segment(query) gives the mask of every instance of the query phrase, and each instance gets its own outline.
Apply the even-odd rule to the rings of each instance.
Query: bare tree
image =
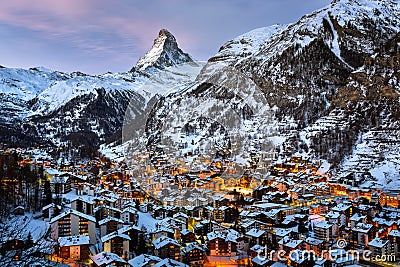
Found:
[[[41,227],[37,222],[33,222],[32,218],[28,216],[15,216],[11,214],[7,214],[7,215],[0,217],[0,266],[18,266],[22,267],[27,266],[63,266],[59,263],[46,259],[46,255],[51,256],[56,243],[49,236],[49,227],[47,226]]]

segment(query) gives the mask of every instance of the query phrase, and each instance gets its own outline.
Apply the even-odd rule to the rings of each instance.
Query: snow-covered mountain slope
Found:
[[[48,69],[42,68],[32,68],[28,70],[22,69],[8,68],[2,67],[0,70],[0,93],[8,96],[14,98],[18,98],[22,100],[27,101],[33,98],[38,94],[55,82],[65,79],[68,77],[67,75],[59,72],[54,72]]]
[[[390,127],[398,128],[399,108],[399,55],[398,34],[400,30],[400,2],[390,0],[337,0],[327,7],[302,17],[298,22],[287,25],[276,25],[251,31],[227,42],[214,57],[210,58],[193,84],[160,100],[155,106],[147,125],[147,144],[160,146],[165,149],[170,146],[175,155],[190,152],[200,154],[211,148],[232,150],[237,145],[243,150],[238,152],[242,162],[252,162],[252,155],[277,151],[283,157],[299,153],[329,160],[337,171],[345,167],[344,159],[356,152],[359,136],[373,132],[375,127],[382,127],[390,131]],[[264,144],[268,150],[260,149],[260,144]],[[370,164],[368,168],[372,170],[376,165]],[[232,119],[236,123],[230,124],[226,122]],[[263,96],[254,99],[255,95]]]
[[[155,68],[162,69],[180,64],[194,61],[188,54],[183,52],[178,46],[177,42],[174,36],[166,29],[161,29],[158,36],[154,41],[152,48],[142,57],[138,61],[134,69],[142,71],[151,68]]]
[[[61,81],[67,78],[67,75],[59,72],[54,72],[44,68],[32,68],[28,70],[20,69],[8,68],[0,68],[0,104],[1,108],[0,115],[0,119],[11,122],[14,119],[22,118],[28,114],[27,101],[33,99],[38,94],[46,88],[50,86],[57,81]],[[11,115],[9,117],[5,115]]]
[[[45,142],[58,145],[68,142],[79,145],[96,146],[108,140],[121,139],[121,129],[127,107],[131,103],[130,108],[132,113],[139,114],[144,112],[149,101],[169,92],[176,85],[194,80],[201,68],[201,63],[196,63],[178,47],[175,38],[166,30],[162,30],[151,51],[158,50],[158,58],[153,57],[154,61],[145,60],[144,56],[139,62],[146,62],[147,67],[137,71],[132,71],[125,73],[108,73],[100,75],[88,75],[80,72],[68,73],[62,73],[40,68],[36,68],[28,70],[3,68],[0,69],[0,103],[1,109],[0,120],[1,142],[25,144],[33,144]],[[187,62],[191,63],[182,68],[178,68],[177,64]],[[169,90],[165,91],[164,84],[168,84]]]

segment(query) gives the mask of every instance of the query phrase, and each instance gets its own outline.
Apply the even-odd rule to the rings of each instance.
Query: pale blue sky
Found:
[[[165,28],[175,35],[181,48],[199,60],[206,60],[217,52],[220,46],[226,41],[252,29],[279,23],[285,24],[297,21],[301,16],[328,5],[330,0],[167,0],[107,0],[2,0],[0,7],[0,65],[8,67],[21,67],[26,68],[38,66],[69,72],[78,70],[89,73],[98,73],[124,71],[128,71],[151,46],[160,29]]]

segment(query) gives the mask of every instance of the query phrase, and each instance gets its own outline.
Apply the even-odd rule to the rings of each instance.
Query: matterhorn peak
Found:
[[[144,56],[139,59],[136,65],[135,70],[146,70],[150,68],[154,68],[161,69],[183,63],[193,62],[193,60],[189,54],[185,53],[179,48],[176,40],[174,36],[166,29],[160,29],[158,37],[154,41],[151,50],[147,52]]]

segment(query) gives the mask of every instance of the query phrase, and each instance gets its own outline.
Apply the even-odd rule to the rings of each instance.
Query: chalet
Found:
[[[389,240],[376,237],[368,243],[368,246],[371,252],[371,256],[375,256],[390,255],[392,252]]]
[[[148,251],[147,250],[145,245],[146,243],[144,229],[142,229],[134,225],[127,225],[117,231],[119,234],[123,234],[129,236],[130,240],[128,246],[129,244],[129,249],[130,254],[129,256],[131,259],[131,257],[134,251],[135,255],[141,254]],[[127,247],[127,244],[124,244],[124,246]],[[129,250],[126,247],[125,251]]]
[[[71,183],[71,184],[75,186],[85,184],[83,183],[89,182],[90,179],[88,175],[84,175],[73,173],[66,173],[67,177],[68,176]]]
[[[330,211],[329,213],[325,215],[325,219],[329,222],[327,223],[333,224],[332,231],[332,233],[333,237],[337,237],[339,233],[339,226],[342,225],[347,225],[346,222],[346,218],[344,214],[341,214],[337,212]]]
[[[138,220],[138,211],[136,208],[129,206],[122,210],[122,217],[124,224],[136,224]]]
[[[374,224],[375,230],[376,228],[378,233],[378,237],[387,237],[387,234],[392,230],[395,228],[397,228],[397,225],[395,221],[382,218],[375,217],[374,219],[373,217],[372,223]]]
[[[164,236],[165,237],[174,238],[175,234],[175,231],[169,227],[166,227],[162,225],[158,224],[157,224],[155,229],[151,230],[150,234],[151,238],[153,241],[160,238]]]
[[[103,204],[94,208],[94,210],[95,216],[98,221],[100,221],[108,217],[112,217],[120,219],[121,217],[121,210],[117,208]]]
[[[51,237],[56,240],[60,237],[71,236],[88,235],[90,239],[90,244],[95,244],[96,240],[96,219],[93,217],[77,211],[70,209],[56,216],[50,220],[51,230]]]
[[[76,236],[67,236],[58,238],[58,256],[62,258],[77,261],[83,261],[89,259],[89,248],[90,240],[89,236],[85,235],[80,235]]]
[[[351,229],[352,233],[352,242],[354,246],[363,247],[368,246],[369,242],[374,238],[375,234],[375,230],[373,225],[371,224],[358,223],[356,226]]]
[[[323,256],[322,255],[322,251],[328,248],[326,247],[327,243],[326,241],[311,237],[307,237],[305,241],[305,249],[308,251],[312,251],[319,257]]]
[[[181,247],[179,243],[173,239],[165,236],[162,236],[152,242],[154,249],[154,255],[155,255],[163,259],[168,258],[173,259],[179,261],[180,259],[180,247]]]
[[[182,258],[183,262],[190,265],[191,266],[199,266],[197,267],[203,266],[205,259],[205,253],[204,249],[199,246],[196,242],[189,244],[181,250]]]
[[[281,240],[285,237],[287,236],[290,237],[293,231],[291,230],[293,229],[285,229],[281,228],[279,229],[274,229],[270,238],[272,240],[278,243]]]
[[[181,212],[177,212],[179,213],[174,214],[172,217],[181,221],[185,222],[186,226],[187,225],[189,217],[189,216]]]
[[[198,235],[204,236],[208,234],[208,233],[212,231],[211,221],[209,220],[204,220],[202,221],[201,221],[194,226],[194,232]]]
[[[326,221],[322,221],[314,225],[314,227],[315,237],[321,240],[330,241],[334,239],[333,236],[333,227],[334,225],[329,223]]]
[[[297,249],[301,249],[302,247],[303,242],[302,240],[292,239],[289,237],[287,236],[283,238],[278,242],[279,246],[279,249],[288,253],[285,254],[289,255],[289,252]]]
[[[261,200],[262,196],[269,192],[275,192],[279,190],[275,187],[263,185],[262,185],[253,189],[253,197],[257,199]]]
[[[265,245],[267,240],[267,232],[264,230],[259,230],[254,228],[244,234],[249,237],[250,241],[249,245],[251,246],[258,245]]]
[[[298,199],[301,195],[305,194],[305,187],[300,185],[297,185],[295,186],[291,189],[289,191],[289,195],[290,195],[292,199]]]
[[[350,219],[350,227],[352,228],[356,226],[356,224],[361,223],[362,223],[366,224],[367,218],[367,216],[365,215],[360,215],[359,213],[355,213]]]
[[[392,230],[391,232],[390,230],[388,237],[390,241],[390,246],[391,246],[390,250],[396,255],[398,255],[400,250],[400,231],[398,230]]]
[[[65,194],[71,191],[71,183],[68,176],[66,175],[62,175],[60,176],[56,176],[51,179],[50,184],[51,192],[54,194]]]
[[[185,244],[186,243],[191,243],[195,242],[195,236],[194,232],[193,232],[189,230],[186,229],[181,231],[181,243]]]
[[[108,217],[104,219],[99,221],[98,224],[100,228],[100,234],[102,237],[106,235],[116,231],[121,228],[124,222],[120,219],[112,217]]]
[[[213,206],[214,208],[218,208],[223,206],[227,206],[229,204],[229,200],[226,198],[218,196],[212,196],[211,198],[213,202]]]
[[[210,255],[213,256],[232,256],[236,255],[237,251],[238,236],[236,231],[230,230],[232,231],[221,232],[223,231],[217,231],[219,232],[214,231],[207,234],[207,238],[209,242]]]
[[[93,197],[85,196],[80,196],[71,201],[71,208],[80,212],[93,216],[94,214],[94,206],[95,202]]]
[[[351,266],[355,265],[358,261],[356,255],[351,254],[347,253],[344,249],[335,249],[337,250],[333,250],[330,252],[330,256],[325,263],[326,266],[338,267]]]
[[[42,214],[45,219],[46,220],[50,220],[53,216],[59,210],[61,210],[61,206],[57,206],[53,203],[51,203],[42,208]]]
[[[123,259],[128,260],[129,258],[129,246],[131,238],[126,234],[121,231],[117,231],[113,232],[102,237],[101,240],[103,244],[104,251],[113,253],[119,256]]]

